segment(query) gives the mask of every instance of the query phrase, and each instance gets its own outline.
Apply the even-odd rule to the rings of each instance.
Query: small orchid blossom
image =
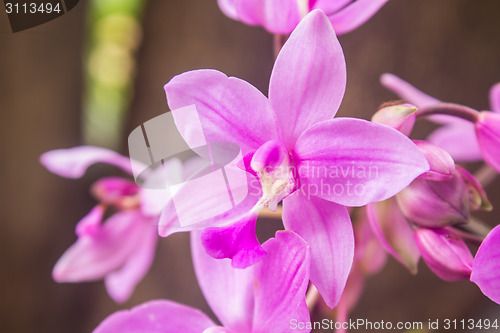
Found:
[[[290,34],[295,28],[303,17],[312,10],[319,9],[326,13],[334,29],[338,35],[350,32],[360,26],[372,17],[388,0],[359,0],[355,1],[351,0],[218,0],[219,7],[226,16],[250,25],[262,26],[268,31],[274,34]]]
[[[199,234],[194,231],[191,239],[193,261],[197,278],[203,293],[209,305],[224,327],[219,326],[199,310],[170,301],[160,300],[151,301],[130,310],[119,311],[106,318],[94,331],[94,333],[130,333],[137,332],[160,333],[258,333],[270,332],[277,333],[291,332],[291,320],[302,323],[310,321],[309,312],[304,299],[309,279],[309,249],[306,243],[295,233],[288,231],[278,231],[275,237],[262,244],[268,254],[261,262],[244,270],[233,268],[228,260],[216,260],[207,255],[200,242]],[[296,329],[301,332],[310,332],[310,329]]]
[[[477,114],[475,124],[461,118],[442,115],[434,115],[428,118],[445,126],[436,130],[429,136],[428,140],[433,143],[449,152],[454,159],[460,162],[477,161],[483,159],[500,173],[500,82],[491,88],[489,93],[490,105],[492,112],[484,111]],[[381,83],[400,97],[421,108],[439,105],[440,101],[424,93],[398,77],[391,74],[385,74],[381,76]]]
[[[246,202],[215,218],[184,228],[174,219],[160,218],[160,235],[165,236],[178,231],[203,230],[201,237],[208,253],[217,258],[232,258],[233,267],[246,267],[262,259],[265,253],[255,235],[255,224],[259,211],[267,206],[273,210],[282,199],[284,228],[297,232],[311,247],[311,279],[329,306],[334,307],[338,303],[350,269],[354,253],[354,240],[349,214],[344,206],[361,206],[393,196],[430,168],[426,159],[413,142],[399,132],[389,127],[358,119],[347,118],[333,119],[343,97],[346,81],[346,71],[343,53],[329,20],[323,12],[315,10],[304,18],[285,44],[277,58],[271,77],[268,98],[246,82],[214,70],[196,70],[176,76],[165,87],[168,103],[172,110],[195,104],[203,130],[204,141],[194,129],[187,113],[173,113],[176,124],[185,141],[193,148],[197,142],[229,141],[239,146],[244,156],[242,165],[252,177],[252,189],[258,188],[258,196],[250,192]],[[219,201],[215,192],[208,203],[216,206]],[[199,190],[211,193],[209,187]],[[198,204],[190,200],[191,208]]]
[[[78,282],[98,280],[104,278],[108,293],[116,302],[121,303],[129,298],[136,285],[144,276],[151,266],[158,238],[155,229],[161,211],[166,202],[157,199],[147,200],[146,192],[130,180],[116,177],[109,177],[98,180],[92,187],[91,192],[99,202],[76,226],[77,240],[59,259],[53,270],[53,278],[58,282]],[[107,163],[118,167],[132,175],[131,163],[138,163],[105,148],[86,146],[74,147],[76,148],[54,150],[44,153],[39,160],[50,171],[63,177],[72,178],[80,178],[89,166],[95,163]],[[103,217],[107,208],[117,210],[115,214],[103,221]]]

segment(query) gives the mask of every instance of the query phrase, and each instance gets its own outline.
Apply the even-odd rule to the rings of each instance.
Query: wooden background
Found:
[[[74,225],[94,204],[87,187],[99,177],[114,171],[105,167],[94,167],[81,181],[62,179],[47,172],[38,162],[39,155],[48,150],[81,144],[81,118],[82,58],[86,2],[82,1],[68,15],[36,28],[12,35],[5,13],[0,14],[0,118],[0,331],[7,333],[29,332],[72,333],[89,332],[111,312],[157,298],[167,298],[209,311],[194,278],[190,260],[187,234],[179,234],[161,240],[153,268],[137,289],[131,300],[122,306],[115,305],[106,294],[102,282],[79,284],[56,284],[49,274],[57,259],[74,240]],[[493,0],[392,0],[370,21],[361,28],[340,38],[347,59],[348,73],[347,91],[340,111],[340,115],[369,118],[379,104],[396,97],[379,86],[378,78],[384,71],[397,74],[440,99],[464,104],[479,109],[488,109],[488,89],[500,79],[500,2]],[[133,101],[127,122],[128,131],[168,109],[162,87],[172,76],[191,69],[214,68],[247,80],[266,93],[273,61],[271,37],[262,30],[231,21],[220,13],[214,0],[150,1],[146,5],[143,42],[138,55],[138,70]],[[413,321],[440,318],[462,319],[477,316],[485,318],[492,304],[471,283],[446,283],[439,280],[421,263],[419,275],[411,276],[391,258],[383,273],[369,281],[367,291],[352,317],[373,320]],[[271,234],[280,223],[267,221],[258,225],[262,239]],[[500,206],[499,180],[488,187],[492,204]],[[498,212],[480,215],[492,225],[499,223]],[[122,151],[126,153],[125,138]]]

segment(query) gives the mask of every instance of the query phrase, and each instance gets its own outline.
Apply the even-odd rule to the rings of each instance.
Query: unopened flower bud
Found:
[[[373,122],[389,126],[398,130],[404,134],[409,136],[413,128],[415,121],[415,113],[417,109],[414,105],[408,104],[396,104],[398,105],[393,105],[382,108],[375,113],[372,118],[372,122]]]
[[[421,179],[417,179],[411,183],[408,187],[396,195],[399,206],[406,218],[415,223],[421,226],[428,227],[441,227],[447,225],[467,222],[469,215],[467,189],[465,183],[460,175],[455,171],[451,180],[435,181]]]
[[[424,260],[432,271],[438,276],[444,280],[449,281],[457,281],[469,279],[471,272],[473,261],[473,257],[469,249],[463,240],[456,234],[446,229],[441,228],[435,229],[419,228],[415,230],[415,238],[418,247]]]

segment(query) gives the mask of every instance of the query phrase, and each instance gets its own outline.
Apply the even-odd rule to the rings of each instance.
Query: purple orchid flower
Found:
[[[290,332],[294,321],[298,323],[310,322],[309,312],[304,299],[309,279],[309,249],[306,243],[295,233],[288,231],[278,231],[275,237],[262,244],[268,254],[260,263],[244,270],[233,268],[228,260],[216,260],[207,255],[200,242],[199,234],[193,232],[191,239],[193,261],[197,278],[205,298],[224,327],[219,326],[207,316],[198,310],[174,302],[163,300],[151,301],[130,310],[119,311],[106,318],[94,331],[94,333],[128,333],[137,332],[160,333],[231,333]],[[296,329],[302,332],[310,332],[310,330]]]
[[[232,258],[233,266],[243,268],[262,259],[264,252],[255,235],[255,224],[259,211],[265,207],[275,209],[279,201],[283,200],[283,219],[285,228],[296,232],[311,245],[311,280],[331,308],[337,305],[352,263],[354,252],[354,240],[349,214],[344,206],[363,206],[370,202],[384,200],[396,194],[429,168],[426,159],[413,142],[399,132],[389,127],[358,119],[345,118],[333,119],[343,97],[346,81],[346,69],[343,53],[329,20],[323,12],[316,10],[306,16],[291,35],[278,56],[272,72],[268,98],[246,82],[214,70],[197,70],[178,75],[164,86],[171,110],[193,104],[197,107],[205,138],[200,141],[199,134],[193,130],[188,114],[174,112],[174,118],[181,135],[192,148],[199,142],[229,141],[240,146],[244,158],[242,163],[252,178],[252,189],[244,203],[215,218],[185,227],[173,218],[160,218],[160,235],[165,236],[177,231],[204,230],[201,236],[208,253],[217,258]],[[218,193],[213,193],[209,205],[219,205]],[[186,203],[195,210],[198,204],[191,193],[192,200]],[[207,186],[199,191],[211,193]],[[204,198],[199,205],[208,205]]]
[[[319,9],[326,13],[337,35],[348,33],[360,26],[372,17],[388,0],[359,0],[355,1],[351,0],[218,0],[219,7],[225,15],[235,20],[251,25],[262,26],[268,31],[274,34],[290,34],[295,28],[303,17],[312,10]]]
[[[434,131],[428,138],[429,141],[444,149],[449,152],[454,159],[459,162],[463,162],[476,161],[484,159],[498,171],[500,170],[500,162],[496,156],[500,156],[498,149],[500,141],[500,98],[500,82],[491,88],[489,93],[490,105],[492,112],[481,112],[482,115],[480,121],[476,125],[466,120],[460,118],[442,115],[435,115],[428,118],[445,126]],[[381,76],[381,83],[400,97],[421,108],[435,105],[441,102],[419,90],[407,82],[392,74],[385,74]],[[480,146],[478,139],[484,142]],[[478,127],[482,128],[478,131]]]
[[[92,187],[92,193],[99,202],[76,226],[77,240],[59,259],[53,270],[53,278],[58,282],[78,282],[98,280],[104,278],[107,290],[112,299],[119,303],[125,302],[130,296],[136,285],[147,273],[152,263],[158,237],[155,227],[162,209],[166,204],[165,196],[157,192],[153,195],[125,178],[109,177],[98,180]],[[95,163],[107,163],[118,167],[132,175],[132,163],[138,163],[112,151],[98,147],[82,146],[69,149],[62,149],[45,152],[40,159],[41,163],[50,171],[62,177],[73,178],[80,178],[89,166]],[[103,222],[103,215],[108,207],[118,211]]]

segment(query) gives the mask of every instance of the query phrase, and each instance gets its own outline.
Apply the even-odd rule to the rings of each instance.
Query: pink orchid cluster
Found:
[[[117,302],[125,301],[150,267],[158,237],[182,231],[191,231],[192,255],[198,282],[219,323],[196,309],[167,300],[153,300],[130,310],[123,310],[107,317],[94,332],[191,332],[195,333],[292,332],[291,321],[307,323],[318,292],[326,305],[345,318],[358,300],[365,278],[381,269],[388,253],[415,274],[420,256],[436,275],[447,281],[471,279],[493,301],[500,303],[500,226],[490,230],[471,215],[476,211],[492,209],[481,183],[458,162],[482,159],[500,173],[500,85],[494,86],[491,93],[492,111],[479,112],[467,107],[438,101],[391,74],[382,75],[382,83],[407,101],[383,107],[375,113],[371,121],[352,118],[334,118],[343,98],[346,85],[346,62],[336,34],[351,31],[371,17],[386,1],[307,0],[303,1],[237,0],[218,0],[222,11],[231,18],[253,25],[260,25],[273,33],[290,35],[278,54],[271,74],[268,97],[248,83],[215,70],[195,70],[178,75],[164,86],[170,110],[176,110],[192,105],[196,107],[198,120],[186,112],[173,112],[177,127],[186,143],[194,150],[201,142],[229,142],[240,147],[243,158],[233,165],[245,171],[248,179],[238,186],[254,185],[259,191],[250,191],[242,202],[224,210],[226,193],[218,193],[206,182],[201,190],[210,193],[210,207],[220,207],[224,213],[189,225],[182,224],[175,212],[180,207],[161,190],[148,190],[122,178],[104,178],[93,184],[92,191],[99,203],[76,227],[77,241],[64,254],[54,267],[53,276],[57,282],[77,282],[104,279],[110,296]],[[41,157],[42,164],[59,176],[79,178],[91,163],[110,163],[131,174],[135,161],[96,146],[50,151]],[[265,209],[282,212],[284,229],[261,245],[255,232],[258,216]],[[422,117],[443,125],[425,141],[409,139],[414,123]],[[196,211],[207,204],[206,197],[187,192],[181,209]],[[180,160],[170,160],[167,173],[185,180]],[[104,220],[105,211],[114,213]],[[203,133],[194,129],[200,123]],[[474,256],[471,249],[480,245]]]

